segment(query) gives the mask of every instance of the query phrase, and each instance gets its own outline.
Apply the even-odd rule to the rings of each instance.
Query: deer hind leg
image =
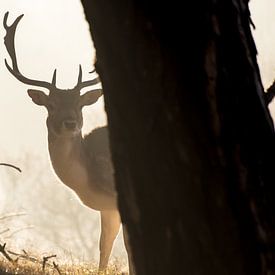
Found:
[[[135,275],[135,272],[133,264],[131,248],[129,242],[128,232],[127,231],[126,226],[123,225],[123,235],[125,247],[128,255],[128,261],[129,271],[129,275]]]
[[[114,240],[115,240],[118,234],[120,228],[120,224],[121,224],[119,212],[116,210],[110,210],[106,211],[101,211],[101,224],[100,247],[100,253],[99,272],[104,271],[107,267],[109,259],[112,249]]]

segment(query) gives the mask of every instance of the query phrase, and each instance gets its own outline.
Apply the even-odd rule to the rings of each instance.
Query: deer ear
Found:
[[[80,105],[82,106],[94,104],[99,98],[102,94],[102,89],[97,89],[95,90],[89,91],[82,95],[81,94],[80,101]]]
[[[30,89],[26,92],[28,92],[28,94],[31,98],[34,103],[41,106],[46,106],[48,102],[48,97],[44,92],[37,90]]]

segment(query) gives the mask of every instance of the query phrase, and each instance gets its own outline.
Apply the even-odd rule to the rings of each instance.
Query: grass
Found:
[[[7,275],[15,274],[22,275],[51,275],[92,275],[120,275],[127,274],[122,272],[119,263],[110,264],[107,270],[99,274],[97,270],[97,265],[84,263],[78,264],[57,264],[56,255],[52,255],[47,257],[32,256],[28,254],[23,250],[22,254],[15,253],[5,249],[5,244],[0,246],[0,250],[2,257],[0,260],[0,275],[4,274]]]
[[[26,275],[43,275],[58,274],[87,275],[98,275],[97,268],[93,266],[87,264],[71,265],[64,265],[58,266],[59,271],[53,267],[47,267],[43,270],[40,264],[29,262],[23,262],[14,264],[3,259],[0,263],[0,274],[11,275],[11,274]],[[121,275],[121,273],[116,266],[112,266],[103,274],[114,275]]]
[[[49,274],[56,275],[62,274],[80,275],[99,275],[97,271],[97,267],[94,265],[85,264],[71,265],[65,264],[67,265],[61,265],[56,268],[52,265],[48,264],[43,271],[42,265],[39,263],[35,263],[27,261],[23,261],[21,260],[15,263],[10,262],[4,259],[0,260],[0,261],[0,275],[9,275],[13,274],[24,275],[51,275]],[[111,265],[105,273],[102,273],[102,275],[121,275],[123,274],[116,265]]]

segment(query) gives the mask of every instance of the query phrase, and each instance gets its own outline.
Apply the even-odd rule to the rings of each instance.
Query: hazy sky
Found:
[[[82,64],[84,80],[92,77],[87,73],[92,70],[94,53],[91,46],[92,44],[80,1],[74,0],[1,0],[0,11],[0,38],[0,81],[1,85],[0,94],[0,123],[1,127],[0,144],[0,152],[5,152],[5,159],[1,158],[0,161],[11,161],[25,151],[35,152],[44,154],[47,149],[47,138],[45,121],[46,117],[46,109],[33,104],[27,94],[28,85],[24,85],[14,78],[7,70],[4,64],[5,57],[11,64],[2,39],[6,33],[1,22],[6,11],[10,12],[8,20],[9,25],[19,14],[25,14],[18,26],[16,36],[16,50],[20,70],[28,77],[42,80],[51,81],[53,70],[57,67],[57,86],[61,88],[71,88],[76,84],[79,64]],[[105,124],[106,120],[103,104],[103,98],[97,104],[85,109],[85,121],[89,120],[89,127]]]
[[[253,33],[256,44],[258,51],[258,62],[261,72],[262,80],[266,90],[271,85],[275,78],[275,22],[274,18],[275,4],[275,0],[252,0],[250,5],[252,17],[255,25],[256,25],[256,29]],[[273,103],[269,105],[271,113],[274,120],[275,116],[275,100],[273,100]]]
[[[262,75],[262,79],[265,85],[269,86],[273,81],[275,77],[275,23],[274,19],[275,3],[273,0],[252,0],[250,6],[252,15],[252,19],[256,25],[256,29],[253,33],[255,38],[258,50],[258,60],[261,70]]]

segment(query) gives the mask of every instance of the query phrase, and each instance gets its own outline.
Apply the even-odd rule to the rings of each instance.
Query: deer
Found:
[[[5,58],[5,64],[8,71],[18,80],[23,83],[28,85],[48,89],[49,95],[38,89],[28,89],[27,92],[32,101],[37,105],[46,107],[48,114],[46,123],[48,132],[48,148],[51,165],[55,173],[62,183],[66,185],[76,193],[84,205],[100,212],[101,229],[99,246],[100,256],[98,268],[99,273],[106,271],[114,242],[119,232],[121,225],[121,220],[117,200],[117,195],[114,178],[114,172],[110,150],[108,128],[107,126],[99,127],[93,130],[88,135],[83,136],[82,132],[83,120],[82,107],[94,104],[102,96],[103,92],[101,88],[93,89],[91,88],[100,82],[99,76],[91,80],[82,81],[82,69],[80,64],[77,84],[71,89],[61,89],[56,87],[56,69],[54,70],[51,82],[37,80],[24,76],[20,71],[18,66],[14,40],[17,26],[24,14],[17,17],[11,25],[7,24],[9,12],[5,12],[3,23],[6,33],[4,39],[4,43],[12,63],[11,67]],[[126,228],[122,225],[123,234],[126,250],[128,254],[129,274],[133,275],[134,271],[132,263]],[[81,95],[81,89],[91,86],[90,90]]]

